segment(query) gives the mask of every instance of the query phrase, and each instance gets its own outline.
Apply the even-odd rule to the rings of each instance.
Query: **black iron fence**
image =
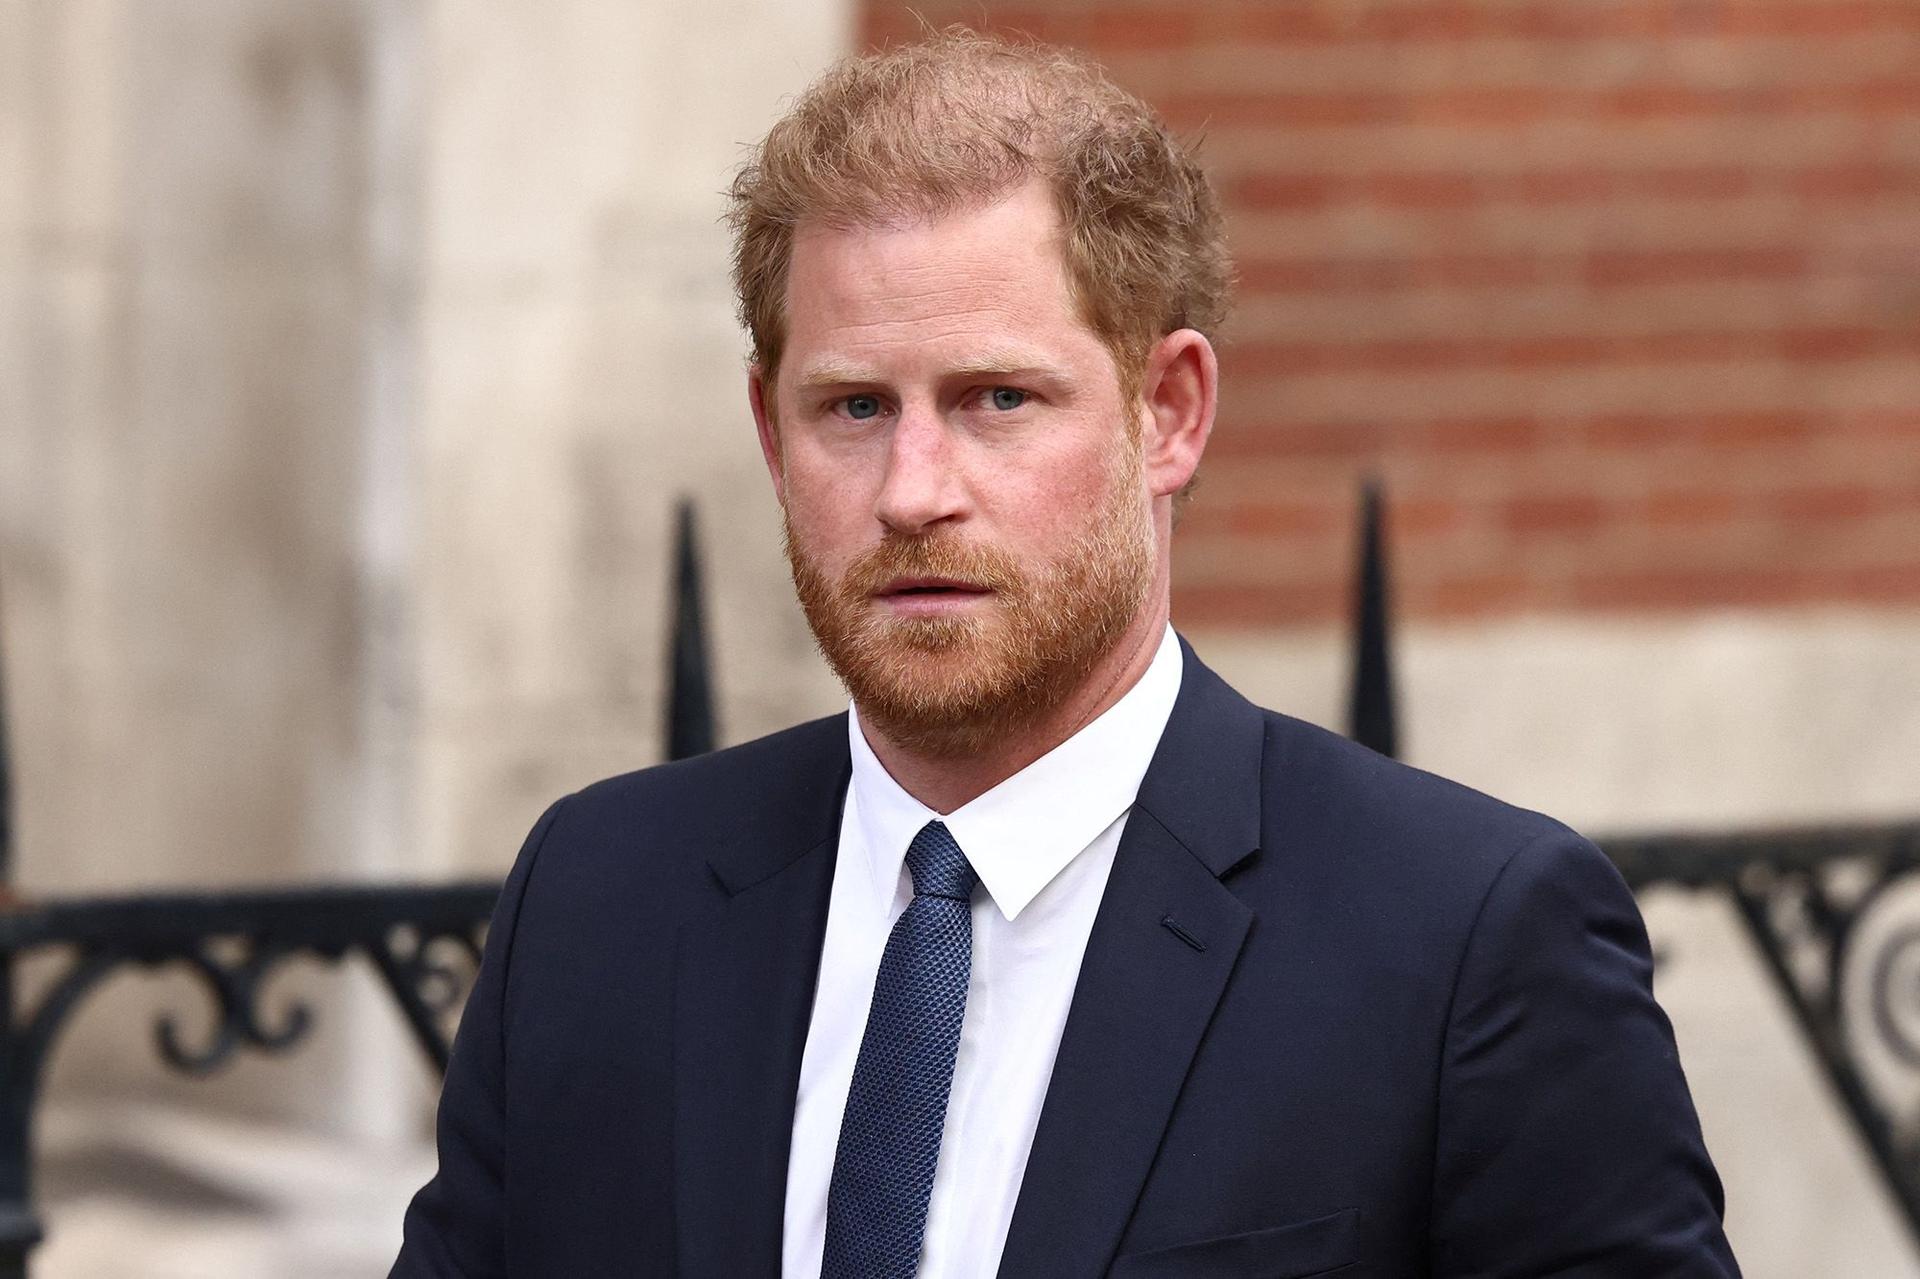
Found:
[[[1912,1078],[1920,1077],[1920,917],[1884,930],[1863,928],[1881,906],[1897,912],[1888,895],[1898,885],[1920,883],[1920,821],[1892,825],[1616,838],[1599,841],[1636,891],[1666,885],[1728,894],[1736,908],[1745,934],[1901,1212],[1911,1238],[1920,1245],[1920,1116],[1875,1083],[1867,1070],[1868,1055],[1879,1052]]]
[[[241,1050],[286,1053],[300,1046],[314,1019],[309,1007],[295,1002],[270,1015],[261,999],[270,976],[292,961],[363,961],[375,971],[433,1071],[445,1072],[455,1023],[478,959],[499,886],[496,879],[439,884],[339,885],[289,889],[105,896],[27,902],[0,887],[0,1279],[25,1279],[29,1254],[44,1236],[33,1198],[34,1117],[44,1070],[61,1031],[92,990],[119,971],[174,966],[198,977],[211,1001],[211,1028],[192,1036],[168,1013],[154,1023],[155,1048],[166,1067],[192,1075],[211,1075]],[[716,724],[704,623],[702,570],[691,505],[683,501],[677,513],[665,741],[669,759],[698,754],[715,745]],[[0,885],[11,863],[11,776],[4,706],[0,701]],[[59,975],[30,1003],[22,1003],[22,967],[43,955],[56,959]]]
[[[437,885],[366,885],[26,901],[0,894],[0,1279],[22,1277],[43,1229],[32,1204],[33,1117],[47,1058],[68,1018],[98,984],[123,969],[181,965],[201,979],[212,1005],[212,1028],[193,1038],[169,1014],[158,1017],[153,1032],[160,1059],[176,1071],[210,1075],[240,1050],[286,1052],[298,1047],[312,1022],[310,1010],[296,1003],[270,1017],[261,1004],[262,984],[287,962],[362,960],[374,969],[433,1069],[442,1070],[499,884],[491,880]],[[1881,932],[1864,950],[1862,922],[1920,868],[1920,822],[1889,826],[1618,838],[1599,841],[1637,891],[1663,885],[1728,894],[1766,971],[1920,1243],[1920,1123],[1872,1082],[1864,1053],[1878,1050],[1920,1075],[1920,922]],[[1381,496],[1370,486],[1364,501],[1357,577],[1352,731],[1355,738],[1391,755],[1397,743]],[[683,504],[678,514],[666,741],[670,758],[709,750],[717,739],[704,622],[700,564],[691,509]],[[30,1005],[19,1002],[22,962],[48,951],[63,956],[59,975]],[[10,797],[4,704],[0,702],[0,878],[10,864]],[[1848,999],[1850,975],[1866,972],[1866,998]]]
[[[1901,1212],[1910,1238],[1920,1247],[1920,1113],[1871,1081],[1865,1061],[1878,1051],[1920,1081],[1920,919],[1872,936],[1862,925],[1902,882],[1920,885],[1920,821],[1890,825],[1605,837],[1597,841],[1636,893],[1666,886],[1726,894],[1735,906],[1746,937]],[[1370,483],[1363,493],[1356,579],[1349,736],[1391,756],[1398,740],[1392,673],[1388,571],[1380,490]],[[1864,978],[1865,996],[1849,1000],[1853,977]]]

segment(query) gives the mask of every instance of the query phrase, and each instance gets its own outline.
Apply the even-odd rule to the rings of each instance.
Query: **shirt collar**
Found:
[[[939,815],[902,789],[876,758],[860,727],[857,708],[850,713],[851,795],[865,847],[875,900],[891,901],[910,841],[928,821],[941,820],[958,843],[1000,912],[1011,922],[1098,834],[1130,809],[1179,693],[1183,663],[1181,648],[1169,624],[1146,672],[1113,706],[1047,754],[950,814]]]

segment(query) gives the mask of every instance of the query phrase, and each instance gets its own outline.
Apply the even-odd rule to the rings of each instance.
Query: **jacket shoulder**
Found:
[[[1302,861],[1302,872],[1373,884],[1387,892],[1412,895],[1435,904],[1451,900],[1476,905],[1508,863],[1535,850],[1576,850],[1576,858],[1605,860],[1586,840],[1561,821],[1382,755],[1327,730],[1267,710],[1263,803],[1276,852]]]
[[[741,744],[683,760],[664,763],[597,781],[562,799],[554,807],[537,878],[549,891],[563,884],[582,892],[636,878],[658,883],[705,876],[708,857],[721,849],[754,849],[774,858],[811,846],[833,829],[848,768],[845,714],[808,722]]]
[[[767,807],[777,808],[817,786],[822,774],[845,771],[847,720],[843,713],[790,727],[747,742],[681,760],[662,763],[597,781],[570,797],[569,804],[580,814],[612,819],[638,814],[660,819],[681,812],[697,818],[702,809],[713,821]]]
[[[1508,829],[1518,834],[1536,835],[1552,830],[1567,832],[1571,828],[1549,816],[1499,799],[1471,787],[1375,752],[1334,732],[1269,709],[1262,712],[1266,722],[1270,780],[1284,784],[1299,780],[1330,792],[1329,798],[1368,797],[1370,809],[1383,818],[1416,814],[1425,822],[1440,821],[1446,829],[1458,823],[1474,831]]]

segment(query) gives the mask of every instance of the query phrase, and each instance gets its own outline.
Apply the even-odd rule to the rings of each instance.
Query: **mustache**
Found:
[[[965,582],[1001,593],[1016,593],[1025,582],[1016,562],[1003,551],[963,541],[952,535],[930,535],[906,536],[890,533],[884,540],[857,558],[842,575],[841,590],[847,596],[866,598],[901,577],[933,577]]]

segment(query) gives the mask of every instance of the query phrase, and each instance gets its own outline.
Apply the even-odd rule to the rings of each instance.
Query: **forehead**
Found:
[[[854,260],[870,271],[910,269],[927,257],[956,263],[971,260],[1021,260],[1029,267],[1041,261],[1055,270],[1062,268],[1062,225],[1056,204],[1045,184],[1036,178],[995,199],[934,214],[888,216],[851,224],[815,220],[803,221],[795,230],[789,268],[789,289],[812,268],[830,267],[844,260]]]
[[[1097,341],[1075,309],[1064,262],[1061,222],[1051,194],[1036,181],[996,202],[925,219],[849,227],[803,224],[795,234],[787,285],[787,365],[812,357],[850,356],[910,344],[926,353],[979,342],[988,336],[1050,344]]]

